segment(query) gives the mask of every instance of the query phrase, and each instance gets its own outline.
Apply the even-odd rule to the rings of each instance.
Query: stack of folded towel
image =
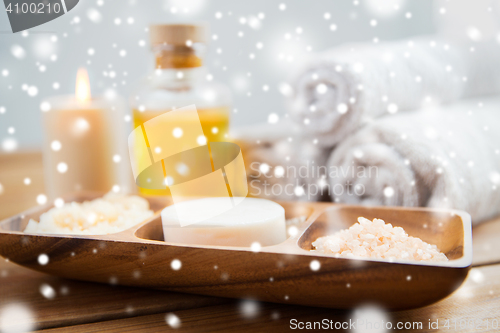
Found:
[[[306,135],[318,139],[320,145],[334,146],[368,121],[384,115],[419,109],[426,102],[439,104],[457,101],[461,99],[500,92],[500,66],[496,63],[500,57],[500,46],[495,42],[453,44],[433,37],[422,37],[409,40],[376,44],[352,44],[336,48],[319,55],[303,66],[292,80],[293,93],[290,99],[290,115]]]
[[[500,167],[500,98],[491,97],[460,102],[464,99],[500,93],[500,46],[494,42],[482,42],[458,44],[430,37],[423,37],[410,40],[377,44],[353,44],[336,48],[319,55],[301,68],[291,81],[292,91],[289,101],[289,120],[259,133],[251,130],[262,141],[269,137],[262,152],[262,145],[257,144],[245,158],[263,163],[273,170],[285,161],[296,168],[304,167],[309,169],[309,173],[297,174],[285,173],[280,182],[290,182],[301,188],[291,195],[279,198],[302,197],[309,200],[318,200],[328,193],[329,199],[338,202],[392,205],[441,207],[463,209],[470,212],[475,223],[500,213]],[[311,193],[311,184],[321,185],[322,193]]]
[[[334,174],[329,178],[331,193],[336,201],[356,204],[418,206],[461,209],[470,213],[476,223],[500,213],[500,97],[464,102],[454,105],[407,113],[392,117],[384,117],[367,125],[343,141],[334,151],[327,163],[329,167],[333,166],[343,171],[343,174]]]

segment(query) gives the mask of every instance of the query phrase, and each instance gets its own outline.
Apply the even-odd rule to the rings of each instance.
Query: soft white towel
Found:
[[[330,181],[330,192],[334,201],[354,204],[420,206],[453,208],[465,210],[471,214],[474,224],[500,213],[500,97],[481,100],[471,100],[444,107],[439,107],[382,118],[372,122],[344,141],[335,149],[328,161]]]
[[[299,125],[306,136],[318,139],[320,145],[334,146],[363,124],[384,114],[419,109],[424,102],[440,103],[456,101],[464,98],[500,92],[500,67],[497,62],[500,57],[500,44],[493,42],[468,42],[453,44],[435,37],[421,37],[408,40],[375,44],[361,43],[344,45],[322,53],[301,67],[291,81],[292,93],[289,100],[291,118]]]

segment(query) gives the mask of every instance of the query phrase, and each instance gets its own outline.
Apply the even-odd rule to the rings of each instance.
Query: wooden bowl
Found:
[[[152,208],[157,212],[152,218],[130,229],[116,234],[89,236],[30,234],[22,233],[30,218],[39,219],[40,215],[52,206],[40,206],[0,222],[0,254],[11,261],[23,266],[46,273],[72,279],[168,290],[189,293],[236,298],[248,298],[263,301],[347,309],[369,303],[378,305],[390,310],[406,309],[427,305],[446,297],[461,285],[470,267],[472,258],[471,223],[470,217],[466,212],[413,208],[349,206],[326,203],[280,202],[289,218],[307,215],[307,220],[298,226],[299,234],[278,245],[264,247],[257,253],[246,247],[182,245],[164,242],[159,210],[171,203],[167,199],[148,199]],[[388,223],[403,227],[407,233],[435,245],[449,257],[449,262],[416,262],[342,259],[310,251],[312,242],[317,238],[351,226],[359,216],[384,219]],[[50,259],[47,265],[39,265],[38,256],[44,252]],[[181,260],[182,266],[178,271],[170,267],[173,259]],[[83,195],[69,200],[84,201],[97,196]],[[320,262],[320,270],[312,271],[310,265],[313,260]]]

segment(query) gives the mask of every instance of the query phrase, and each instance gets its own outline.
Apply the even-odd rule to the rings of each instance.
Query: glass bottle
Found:
[[[166,112],[189,105],[195,104],[204,134],[208,142],[226,141],[229,124],[230,105],[231,101],[229,90],[226,86],[212,81],[203,62],[206,49],[206,29],[204,25],[181,24],[165,24],[163,25],[152,25],[149,30],[152,49],[155,56],[155,70],[147,76],[131,99],[134,128],[155,117]],[[170,190],[153,190],[140,188],[140,193],[147,195],[170,195]]]

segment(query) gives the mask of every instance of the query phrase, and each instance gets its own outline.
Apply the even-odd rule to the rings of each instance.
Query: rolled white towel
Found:
[[[291,119],[301,126],[304,135],[318,139],[320,145],[334,146],[363,124],[384,114],[419,109],[424,101],[430,100],[434,103],[452,102],[464,98],[500,92],[500,67],[497,63],[500,58],[500,48],[497,42],[491,42],[452,44],[437,37],[420,37],[416,39],[376,44],[368,43],[350,44],[335,48],[318,55],[299,69],[291,82],[292,92],[289,99]]]
[[[413,112],[382,118],[367,125],[340,144],[328,160],[331,196],[337,202],[356,204],[442,207],[460,209],[470,212],[474,223],[492,217],[500,212],[500,97],[482,100],[471,100],[448,106]]]

